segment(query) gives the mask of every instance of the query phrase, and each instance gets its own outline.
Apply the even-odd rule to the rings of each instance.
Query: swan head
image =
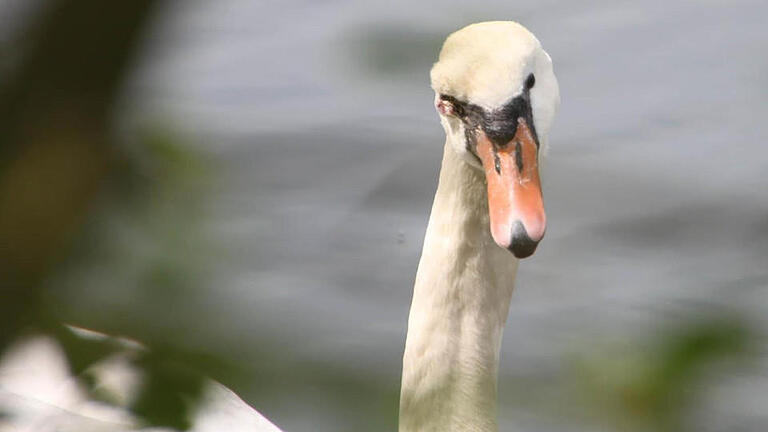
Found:
[[[534,35],[518,23],[497,21],[472,24],[452,34],[446,39],[439,56],[431,71],[431,84],[436,94],[435,104],[451,147],[467,164],[484,171],[487,184],[490,230],[495,242],[500,246],[509,249],[518,259],[532,255],[547,228],[539,175],[539,160],[547,144],[547,135],[559,104],[559,90],[550,58]]]

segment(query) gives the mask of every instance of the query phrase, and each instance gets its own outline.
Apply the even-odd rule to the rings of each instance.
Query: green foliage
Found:
[[[685,417],[696,403],[713,371],[720,366],[734,366],[733,361],[742,361],[750,358],[750,347],[757,343],[749,326],[737,319],[719,314],[694,317],[672,326],[664,326],[647,341],[629,341],[622,350],[597,350],[600,354],[580,361],[576,370],[576,384],[572,392],[581,396],[581,407],[599,422],[605,422],[619,430],[657,431],[680,432],[688,430]]]
[[[15,337],[17,332],[36,321],[40,290],[49,273],[66,255],[72,239],[77,236],[110,169],[109,163],[115,149],[109,128],[115,99],[147,17],[155,1],[149,0],[116,3],[107,8],[98,0],[57,0],[46,3],[27,30],[25,50],[18,63],[8,70],[8,75],[0,78],[0,185],[0,290],[7,301],[0,303],[0,350]]]
[[[126,348],[116,339],[81,337],[64,328],[60,323],[95,324],[96,329],[146,340],[148,346],[131,357],[146,379],[133,410],[151,425],[188,427],[186,411],[198,395],[203,378],[189,356],[168,342],[174,332],[155,331],[123,315],[103,316],[99,327],[99,305],[92,305],[94,314],[68,308],[63,301],[74,287],[95,292],[107,286],[125,290],[144,290],[148,301],[183,297],[195,286],[192,268],[200,263],[191,259],[200,200],[200,185],[206,177],[201,158],[182,148],[175,136],[160,128],[150,129],[133,142],[120,142],[111,127],[116,98],[155,0],[144,0],[109,4],[93,0],[59,0],[47,3],[23,36],[25,52],[2,80],[0,91],[0,250],[0,287],[3,297],[0,307],[0,349],[33,328],[54,335],[64,348],[72,373],[90,384],[88,370],[94,364]],[[132,230],[130,234],[116,235],[116,229]],[[177,328],[184,328],[183,317],[177,317]]]
[[[181,430],[187,430],[190,426],[191,409],[195,407],[193,402],[200,397],[203,389],[204,379],[203,375],[188,366],[183,360],[158,349],[153,349],[136,364],[141,370],[145,371],[146,382],[132,407],[132,411],[151,425],[158,426],[165,426]]]
[[[217,362],[184,349],[184,332],[193,332],[199,317],[176,310],[173,306],[181,299],[194,298],[205,266],[198,251],[205,251],[199,232],[200,212],[204,186],[210,176],[201,156],[182,148],[180,141],[164,129],[155,128],[141,134],[124,155],[119,169],[114,171],[89,220],[67,259],[52,276],[44,299],[48,316],[63,321],[142,341],[145,347],[130,357],[133,365],[143,376],[143,385],[131,410],[149,425],[170,427],[182,430],[189,427],[189,411],[199,396],[206,369]],[[93,386],[84,372],[87,368],[124,347],[109,340],[84,340],[65,330],[55,333],[67,352],[72,372]],[[118,304],[110,304],[109,298],[126,294],[130,296]],[[78,304],[68,303],[69,297],[82,299]],[[108,397],[94,393],[95,397],[109,402]]]

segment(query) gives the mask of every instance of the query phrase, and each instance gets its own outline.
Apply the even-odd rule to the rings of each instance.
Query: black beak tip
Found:
[[[511,244],[508,248],[516,258],[521,259],[531,256],[537,248],[538,242],[531,239],[528,234],[521,221],[516,221],[512,228]]]
[[[535,251],[537,247],[538,243],[533,242],[522,244],[515,242],[508,248],[513,254],[516,258],[521,259],[526,258],[532,255]]]

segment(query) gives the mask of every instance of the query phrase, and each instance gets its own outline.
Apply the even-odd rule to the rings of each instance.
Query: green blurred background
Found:
[[[117,349],[105,342],[82,342],[60,326],[67,323],[140,340],[151,349],[133,360],[151,379],[132,409],[150,423],[185,428],[185,402],[197,396],[203,375],[225,383],[286,431],[383,431],[396,429],[400,365],[411,289],[436,180],[443,137],[433,108],[427,73],[445,36],[471,21],[517,19],[537,35],[554,60],[563,100],[543,173],[549,231],[536,256],[522,263],[503,346],[500,383],[500,430],[555,431],[768,431],[765,313],[768,297],[768,170],[767,78],[765,4],[755,1],[717,2],[454,2],[183,1],[0,0],[0,341],[0,348],[40,331],[60,339],[75,374]]]

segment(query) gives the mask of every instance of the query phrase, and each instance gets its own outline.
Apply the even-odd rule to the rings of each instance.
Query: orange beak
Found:
[[[497,146],[480,130],[477,135],[477,152],[482,162],[487,181],[490,222],[491,233],[495,242],[500,246],[509,249],[518,258],[524,258],[533,254],[546,229],[546,221],[538,169],[538,144],[524,118],[519,118],[516,133],[511,141],[502,146]]]

